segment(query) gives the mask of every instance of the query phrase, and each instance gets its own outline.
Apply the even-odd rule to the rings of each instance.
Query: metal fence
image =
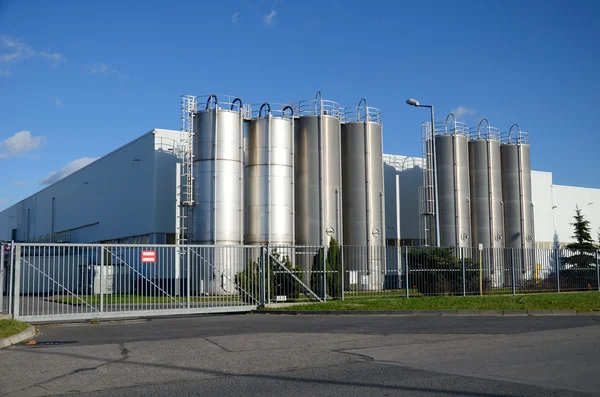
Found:
[[[420,247],[409,247],[315,246],[203,246],[143,245],[37,244],[2,244],[0,262],[0,306],[2,312],[27,321],[44,321],[239,311],[248,311],[267,303],[286,302],[320,302],[335,299],[445,295],[478,295],[600,290],[599,251],[484,249],[467,249]]]

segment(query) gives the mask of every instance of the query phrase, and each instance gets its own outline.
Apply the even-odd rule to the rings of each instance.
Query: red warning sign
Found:
[[[156,251],[152,250],[145,250],[141,252],[141,259],[142,263],[155,263],[156,261]]]

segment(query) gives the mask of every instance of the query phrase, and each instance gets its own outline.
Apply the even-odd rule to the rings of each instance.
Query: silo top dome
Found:
[[[240,113],[245,117],[249,115],[250,109],[248,105],[244,102],[242,98],[230,95],[221,95],[212,94],[208,95],[197,96],[197,112],[201,112],[207,110],[217,109],[226,111],[230,111]]]
[[[304,100],[294,103],[294,114],[301,117],[304,116],[325,115],[337,118],[341,118],[341,109],[339,103],[329,100],[323,100],[320,90],[316,95],[314,99]]]
[[[522,144],[529,145],[529,138],[528,133],[520,130],[519,124],[513,124],[510,128],[508,132],[501,133],[501,144]]]
[[[346,123],[357,122],[371,122],[379,124],[382,124],[381,115],[380,109],[372,107],[367,106],[367,101],[363,98],[356,107],[348,107],[342,109],[342,122]]]

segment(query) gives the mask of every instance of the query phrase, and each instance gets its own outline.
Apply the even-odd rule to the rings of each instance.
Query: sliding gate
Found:
[[[2,246],[3,291],[2,298],[3,312],[9,312],[17,319],[30,322],[40,322],[207,313],[240,312],[251,311],[261,304],[260,281],[249,264],[256,264],[262,269],[263,248],[255,246],[199,246],[141,245],[38,244],[14,243]]]

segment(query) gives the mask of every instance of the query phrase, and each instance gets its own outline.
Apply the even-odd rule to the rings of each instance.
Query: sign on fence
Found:
[[[142,263],[155,263],[156,261],[156,251],[152,250],[145,250],[141,252],[141,259]]]

